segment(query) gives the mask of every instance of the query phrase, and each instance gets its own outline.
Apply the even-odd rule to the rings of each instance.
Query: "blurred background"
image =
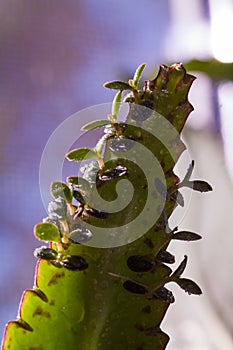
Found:
[[[191,90],[190,99],[195,108],[184,133],[184,138],[197,167],[193,177],[208,180],[215,192],[205,195],[193,193],[188,212],[179,227],[202,233],[203,239],[200,243],[172,245],[171,249],[177,256],[178,263],[187,252],[190,259],[187,275],[200,283],[204,293],[202,297],[190,297],[173,287],[177,302],[171,306],[162,327],[171,337],[168,350],[233,350],[233,282],[231,274],[233,263],[233,230],[230,225],[233,208],[233,155],[233,121],[232,117],[233,99],[232,67],[233,57],[233,0],[198,0],[190,2],[183,0],[151,0],[137,1],[110,0],[106,1],[88,0],[84,2],[77,0],[2,0],[0,4],[0,101],[1,213],[0,318],[0,332],[3,333],[6,322],[16,318],[18,306],[23,290],[32,287],[36,260],[31,252],[39,245],[32,233],[33,225],[47,215],[41,200],[38,180],[40,160],[45,144],[56,127],[69,116],[83,108],[111,101],[114,94],[102,87],[104,81],[130,77],[139,64],[146,62],[145,78],[152,78],[159,64],[181,62],[198,77]]]

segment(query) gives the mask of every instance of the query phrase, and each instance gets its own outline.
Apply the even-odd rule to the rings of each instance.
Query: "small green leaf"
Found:
[[[74,176],[71,176],[67,177],[66,181],[74,187],[80,188],[81,190],[85,191],[90,189],[90,183],[88,181],[81,177]]]
[[[58,227],[59,229],[60,225],[59,221],[57,217],[56,218],[54,217],[47,217],[43,219],[42,222],[45,223],[45,222],[47,223],[51,223]]]
[[[194,161],[193,159],[187,170],[187,172],[182,182],[184,182],[189,181],[193,171],[194,167]]]
[[[135,72],[133,79],[134,85],[137,89],[138,88],[138,84],[144,69],[145,69],[146,65],[145,63],[144,63],[140,65]]]
[[[193,294],[198,295],[202,294],[202,292],[199,286],[193,281],[189,279],[183,278],[179,279],[177,279],[176,282],[183,290],[189,294]]]
[[[90,207],[86,207],[85,209],[85,213],[87,213],[89,215],[99,219],[104,219],[108,218],[109,214],[106,212],[96,209]]]
[[[69,241],[75,244],[81,244],[85,243],[90,240],[93,236],[93,235],[90,230],[82,228],[79,228],[71,232],[70,233],[68,236]]]
[[[33,332],[33,328],[25,321],[23,319],[19,319],[13,323],[17,324],[18,328],[19,326],[20,328],[30,332]]]
[[[87,164],[87,163],[83,165],[80,169],[80,171],[83,175],[83,178],[89,182],[92,187],[92,184],[96,183],[96,179],[98,175],[98,173],[100,169],[99,163],[95,160],[96,161],[91,161],[91,162]]]
[[[83,130],[87,131],[92,130],[103,127],[104,126],[109,125],[112,123],[108,120],[95,120],[97,121],[93,121],[84,125],[81,129],[82,130]]]
[[[175,301],[175,299],[172,292],[166,288],[165,287],[161,287],[159,288],[154,292],[153,296],[157,299],[162,300],[168,303],[174,303]]]
[[[160,250],[156,257],[156,261],[161,262],[159,263],[173,264],[175,262],[175,258],[172,254],[165,250]]]
[[[122,91],[119,91],[115,96],[112,103],[112,116],[115,120],[116,119],[119,112],[121,102],[122,98]]]
[[[127,260],[127,265],[129,269],[135,272],[147,272],[151,270],[155,266],[155,262],[152,256],[143,255],[145,256],[139,255],[132,255],[134,256],[130,256]]]
[[[126,173],[127,175],[127,168],[120,165],[115,166],[117,167],[111,169],[111,168],[106,170],[102,173],[99,174],[99,178],[103,181],[108,181],[125,175]]]
[[[186,63],[185,64],[186,69],[192,71],[196,71],[201,72],[207,75],[212,79],[216,81],[227,80],[233,80],[233,64],[232,62],[228,63],[223,63],[215,59],[208,60],[206,61],[202,61],[194,59]]]
[[[97,151],[100,156],[101,156],[101,155],[106,144],[106,142],[109,136],[107,135],[109,134],[104,134],[99,140],[96,145],[95,147],[96,153]]]
[[[65,259],[61,261],[61,265],[63,266],[67,269],[73,271],[80,271],[84,270],[88,268],[88,264],[86,260],[80,256],[72,255],[68,255]]]
[[[181,276],[185,269],[187,264],[187,256],[185,255],[183,260],[175,271],[173,272],[172,277],[176,277],[179,278]]]
[[[75,189],[73,192],[73,196],[77,202],[78,201],[81,205],[85,205],[86,203],[86,201],[83,196],[79,190],[76,191]]]
[[[173,233],[172,239],[186,241],[194,241],[198,240],[202,238],[199,234],[193,232],[187,231],[180,231],[178,232],[174,234]]]
[[[66,154],[66,158],[70,161],[74,161],[76,162],[81,161],[85,159],[85,160],[95,158],[97,158],[97,153],[92,150],[88,148],[77,148],[79,149],[75,149],[70,152]]]
[[[167,189],[166,187],[159,178],[155,178],[155,185],[156,189],[158,192],[161,198],[165,201],[167,197]]]
[[[126,152],[130,150],[136,143],[134,140],[128,139],[121,136],[119,137],[115,137],[110,141],[109,146],[110,150],[114,152]]]
[[[59,242],[60,240],[60,233],[58,229],[54,224],[50,223],[38,223],[34,228],[34,233],[37,239],[45,241],[50,242],[48,241],[55,242]]]
[[[207,192],[212,191],[212,187],[205,181],[199,180],[195,180],[193,181],[189,181],[184,183],[184,186],[191,188],[196,191],[203,192]]]
[[[66,200],[67,203],[71,203],[72,201],[72,197],[71,192],[68,186],[63,182],[53,182],[51,185],[50,189],[51,193],[55,199],[59,197],[61,197]]]
[[[67,204],[64,198],[60,197],[57,198],[53,201],[49,203],[48,208],[49,217],[54,220],[65,220],[67,216]]]
[[[35,249],[34,254],[35,257],[47,260],[54,260],[56,259],[58,254],[57,251],[46,246],[42,246],[40,247]]]
[[[106,88],[117,90],[123,91],[124,90],[128,90],[132,91],[135,89],[127,83],[120,81],[109,81],[111,82],[106,82],[103,86]]]
[[[171,196],[172,199],[178,204],[182,207],[184,207],[184,198],[182,194],[181,194],[178,190],[174,192]]]
[[[128,291],[134,294],[143,295],[144,295],[148,292],[147,288],[143,285],[135,281],[127,280],[123,283],[123,287]]]

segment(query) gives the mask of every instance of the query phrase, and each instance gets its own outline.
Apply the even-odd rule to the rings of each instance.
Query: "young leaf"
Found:
[[[194,161],[193,159],[187,170],[187,172],[182,182],[184,182],[189,181],[193,171],[194,167]]]
[[[189,294],[193,294],[198,295],[202,294],[202,292],[199,286],[193,281],[189,279],[183,278],[177,279],[176,282],[183,290]]]
[[[68,177],[67,177],[66,181],[75,188],[78,188],[82,190],[82,191],[86,191],[90,190],[90,183],[88,181],[81,177],[74,176],[70,176]]]
[[[99,210],[89,207],[87,207],[86,209],[85,207],[85,212],[90,215],[96,218],[100,219],[104,219],[108,218],[109,214],[106,212]]]
[[[130,256],[127,260],[127,265],[129,268],[131,270],[135,272],[147,272],[151,270],[154,267],[155,263],[153,259],[149,256],[145,256],[135,255],[134,256]]]
[[[53,201],[49,203],[48,208],[49,217],[52,219],[59,220],[65,220],[67,215],[67,205],[66,200],[59,196]]]
[[[116,137],[110,141],[109,146],[110,150],[114,152],[126,152],[128,151],[134,146],[135,142],[133,140],[125,138],[121,136],[120,137]]]
[[[25,331],[32,332],[33,332],[33,329],[27,322],[20,318],[20,320],[19,318],[16,322],[15,320],[15,324],[25,332]],[[10,348],[9,346],[8,348]]]
[[[216,59],[212,59],[203,61],[201,60],[194,59],[190,61],[185,63],[185,66],[187,70],[201,72],[205,74],[210,78],[215,81],[228,80],[233,80],[233,64],[232,62],[228,63],[224,63],[219,61]]]
[[[70,255],[65,258],[65,259],[61,261],[61,265],[65,267],[67,269],[73,271],[82,271],[88,268],[88,264],[86,260],[80,256],[72,255]]]
[[[53,182],[51,185],[50,189],[51,193],[55,199],[59,197],[61,197],[65,199],[67,203],[71,203],[72,201],[72,197],[71,192],[68,186],[63,182]]]
[[[113,179],[116,178],[120,177],[126,174],[127,174],[127,168],[120,165],[115,166],[117,167],[111,169],[107,169],[107,170],[100,174],[99,173],[99,178],[103,181],[108,181]]]
[[[99,155],[101,155],[103,151],[106,144],[107,138],[108,140],[108,135],[106,134],[102,136],[97,143],[95,147],[96,153],[97,151]]]
[[[60,228],[60,224],[58,218],[51,217],[47,217],[43,219],[42,222],[45,223],[51,223],[58,227],[59,230]]]
[[[192,180],[194,181],[189,181],[184,183],[184,186],[191,188],[194,190],[201,192],[205,192],[212,191],[212,187],[205,181],[199,180]]]
[[[176,240],[189,241],[194,241],[198,240],[202,238],[199,234],[193,232],[187,231],[180,231],[178,232],[174,234],[173,233],[172,239]]]
[[[166,187],[159,178],[155,178],[155,185],[156,189],[163,200],[165,201],[167,197],[167,189]]]
[[[35,257],[47,260],[56,260],[58,253],[53,249],[49,248],[46,246],[41,246],[40,248],[36,248],[34,252],[34,255]]]
[[[81,129],[82,130],[83,130],[87,131],[92,130],[103,127],[104,126],[109,125],[112,123],[108,120],[96,120],[98,121],[93,121],[84,125]]]
[[[116,119],[119,112],[121,100],[122,100],[122,91],[119,91],[115,96],[112,103],[112,116],[115,120]]]
[[[187,256],[185,255],[183,260],[175,271],[173,272],[172,277],[176,277],[179,278],[181,276],[185,269],[187,264]]]
[[[93,235],[90,230],[86,229],[79,228],[71,232],[68,236],[69,241],[75,244],[81,244],[85,243],[90,240],[93,236]]]
[[[60,240],[60,233],[58,229],[54,224],[50,223],[39,223],[34,226],[34,233],[37,239],[45,241],[50,242],[48,241],[55,242],[59,242]]]
[[[164,301],[168,303],[174,303],[175,301],[175,299],[172,292],[166,288],[165,287],[161,287],[157,289],[154,293],[155,294],[153,294],[156,299],[159,299]]]
[[[123,91],[124,90],[129,90],[131,91],[135,89],[127,83],[120,81],[109,81],[111,82],[106,82],[103,86],[106,88],[117,90]]]
[[[172,254],[165,250],[160,250],[156,257],[156,260],[161,263],[172,264],[175,262],[175,258]]]
[[[66,154],[66,158],[70,161],[74,161],[76,162],[81,161],[85,159],[85,160],[95,158],[97,158],[97,153],[92,150],[88,148],[77,148],[79,149],[75,149],[70,152]]]
[[[73,192],[73,196],[80,204],[85,205],[86,203],[86,201],[83,196],[80,192],[81,191],[78,191],[74,190]]]
[[[147,292],[147,290],[145,286],[141,284],[134,281],[128,280],[127,280],[123,283],[123,287],[128,291],[134,294],[143,295],[145,295]]]
[[[133,79],[134,85],[137,89],[138,88],[138,84],[144,69],[145,69],[146,65],[145,63],[144,63],[140,65],[135,72]]]
[[[184,199],[182,194],[181,194],[178,190],[174,192],[171,196],[172,199],[178,204],[182,207],[184,207]]]

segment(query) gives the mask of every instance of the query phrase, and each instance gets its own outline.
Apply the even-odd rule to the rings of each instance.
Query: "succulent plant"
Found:
[[[169,218],[178,205],[185,206],[184,200],[179,190],[184,186],[200,192],[212,191],[211,185],[201,180],[191,180],[194,164],[193,160],[182,180],[174,172],[174,166],[186,147],[179,137],[193,107],[188,100],[188,92],[195,78],[186,72],[182,64],[174,64],[170,66],[161,65],[157,76],[152,80],[147,80],[141,90],[138,83],[146,64],[142,64],[136,71],[133,79],[128,82],[115,81],[107,82],[104,87],[118,91],[112,105],[112,112],[107,119],[94,121],[85,125],[82,130],[90,131],[97,128],[103,130],[103,134],[94,149],[80,148],[71,151],[65,157],[71,162],[81,162],[90,159],[82,168],[83,176],[71,176],[67,178],[67,183],[55,181],[51,186],[51,193],[54,199],[49,205],[47,218],[34,227],[35,237],[50,244],[35,250],[35,256],[39,259],[37,264],[33,289],[24,291],[19,310],[18,319],[7,324],[3,341],[3,350],[41,350],[66,349],[94,350],[125,349],[140,350],[165,349],[170,337],[161,330],[161,323],[170,304],[176,300],[173,294],[167,287],[167,283],[175,283],[189,294],[201,295],[201,289],[194,281],[182,277],[187,263],[187,255],[173,272],[171,266],[175,261],[175,256],[168,251],[171,240],[196,241],[202,237],[197,233],[169,227]],[[121,187],[121,201],[126,205],[118,210],[118,206],[109,211],[99,205],[98,197],[110,204],[120,194],[116,191],[122,180],[129,182],[133,185],[133,197],[128,201],[129,193],[126,186]],[[129,108],[124,121],[117,120],[123,97]],[[102,237],[102,231],[108,232]]]

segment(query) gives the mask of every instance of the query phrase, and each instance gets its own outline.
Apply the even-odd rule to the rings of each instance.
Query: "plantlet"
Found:
[[[188,92],[195,78],[187,73],[181,64],[175,64],[169,67],[162,64],[155,79],[146,81],[142,91],[139,87],[139,80],[145,66],[143,63],[137,70],[132,80],[128,82],[115,81],[106,83],[105,88],[118,90],[112,105],[112,112],[107,119],[94,121],[85,125],[82,130],[90,131],[102,127],[103,135],[93,149],[79,148],[71,151],[65,156],[69,161],[82,163],[82,176],[69,176],[66,182],[57,181],[52,183],[50,190],[54,199],[49,205],[47,218],[35,226],[34,233],[38,239],[49,244],[36,249],[34,254],[39,259],[36,269],[34,288],[24,292],[21,302],[17,321],[8,322],[3,341],[3,350],[39,350],[70,349],[90,350],[127,349],[138,350],[165,349],[170,337],[159,328],[170,304],[175,301],[173,294],[167,287],[167,283],[177,283],[186,293],[200,295],[202,290],[194,281],[182,277],[187,263],[186,255],[174,272],[170,267],[175,261],[175,257],[168,250],[169,244],[172,240],[195,241],[201,238],[200,234],[169,227],[169,218],[178,205],[184,206],[184,199],[178,189],[185,186],[197,191],[203,192],[212,191],[211,186],[207,182],[199,180],[190,180],[194,166],[193,160],[182,180],[178,178],[173,169],[185,147],[179,136],[190,113],[193,109],[187,98]],[[124,101],[130,106],[122,122],[119,117],[121,102],[125,92]],[[126,186],[124,182],[131,183],[133,190]]]

